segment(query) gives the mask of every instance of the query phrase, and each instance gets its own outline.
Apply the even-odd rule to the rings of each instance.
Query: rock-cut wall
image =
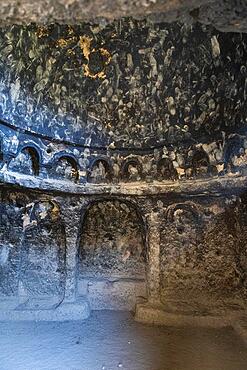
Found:
[[[28,301],[44,299],[44,308],[52,298],[58,303],[65,299],[68,289],[72,289],[76,298],[87,297],[92,308],[134,309],[139,299],[145,299],[154,293],[154,286],[158,287],[159,297],[165,308],[189,313],[200,312],[222,313],[224,309],[243,310],[246,306],[246,290],[247,284],[246,269],[247,263],[246,242],[247,230],[246,209],[247,201],[246,194],[237,195],[229,194],[222,197],[209,195],[195,197],[158,195],[153,197],[94,195],[75,196],[77,195],[58,196],[40,192],[13,190],[4,187],[1,191],[0,244],[0,297]],[[159,249],[156,282],[152,281],[155,276],[149,274],[157,251]],[[158,222],[155,226],[152,222],[152,216],[155,211]],[[73,253],[75,258],[70,268],[69,262]],[[75,280],[70,280],[73,274]]]
[[[245,34],[222,33],[209,26],[157,23],[142,20],[123,19],[107,24],[56,25],[41,26],[36,24],[7,27],[0,29],[0,179],[2,183],[0,205],[0,294],[5,297],[56,297],[57,302],[85,296],[93,308],[133,308],[138,297],[158,299],[169,309],[216,310],[225,302],[233,307],[246,307],[246,174],[247,142],[246,137],[247,39]]]

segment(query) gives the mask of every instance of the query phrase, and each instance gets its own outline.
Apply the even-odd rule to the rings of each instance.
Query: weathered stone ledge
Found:
[[[233,326],[236,321],[238,320],[242,313],[241,311],[239,312],[230,311],[226,314],[214,315],[199,313],[196,315],[179,313],[167,312],[162,305],[151,305],[148,303],[144,304],[137,304],[135,314],[135,320],[139,322],[146,323],[151,323],[155,325],[173,326],[180,327],[204,327],[219,328]]]
[[[76,184],[69,181],[53,179],[44,179],[44,178],[21,174],[14,172],[2,170],[0,173],[0,184],[7,184],[29,189],[48,191],[70,194],[79,194],[98,195],[102,194],[107,195],[127,195],[140,196],[172,193],[176,194],[197,195],[221,195],[227,193],[236,193],[238,194],[245,190],[247,186],[247,176],[227,175],[220,177],[213,177],[209,179],[184,180],[180,181],[171,181],[161,182],[155,181],[151,183],[137,182],[113,184],[92,184],[88,183],[82,184]]]

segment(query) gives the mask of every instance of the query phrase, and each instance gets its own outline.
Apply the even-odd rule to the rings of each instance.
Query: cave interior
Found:
[[[247,366],[247,82],[247,6],[245,1],[231,0],[208,1],[142,0],[41,0],[3,1],[0,10],[0,326],[0,345],[4,348],[0,357],[0,370],[88,370],[124,368],[131,370],[245,370]],[[58,345],[73,353],[68,343],[61,344],[67,332],[78,337],[78,351],[66,359],[54,346],[40,347],[40,337],[55,327]],[[121,342],[112,355],[107,352],[107,346],[92,359],[91,347],[100,346],[101,331],[112,337],[113,347],[116,340],[133,336],[140,347],[122,349]],[[166,341],[169,335],[183,354],[179,363]],[[26,342],[30,339],[33,343],[18,349],[15,357],[10,343]],[[199,354],[202,346],[205,350],[204,356],[189,356],[191,344]],[[117,357],[122,350],[125,360]],[[102,330],[94,333],[96,325]],[[215,350],[218,356],[209,355]]]

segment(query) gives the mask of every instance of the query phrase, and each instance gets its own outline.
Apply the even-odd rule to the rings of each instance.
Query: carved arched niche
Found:
[[[113,172],[112,168],[110,164],[107,160],[103,159],[97,159],[92,163],[91,167],[88,171],[87,180],[88,182],[97,184],[98,183],[108,183],[112,181],[113,176]]]
[[[35,297],[35,298],[44,296],[61,298],[64,294],[65,280],[65,235],[64,226],[61,220],[59,207],[54,201],[46,200],[29,203],[27,207],[23,219],[23,224],[24,236],[21,280],[24,288],[27,294],[30,298]]]
[[[247,156],[245,152],[244,146],[243,139],[237,135],[233,135],[235,136],[230,137],[225,145],[224,150],[224,171],[227,172],[238,172],[241,168],[242,167],[246,166],[246,162]]]
[[[18,153],[17,157],[11,160],[9,166],[10,170],[30,175],[38,176],[40,171],[40,156],[36,148],[30,146],[26,146]]]
[[[145,277],[145,263],[146,259],[145,236],[145,229],[142,218],[134,207],[128,203],[117,200],[102,200],[91,205],[86,211],[83,222],[81,236],[79,254],[80,276],[122,277],[124,278]]]
[[[53,176],[59,179],[64,180],[69,180],[75,182],[77,182],[79,178],[78,164],[74,158],[67,156],[62,156],[56,161],[53,171],[52,169],[53,175]]]
[[[169,158],[162,158],[158,161],[157,166],[157,179],[161,181],[164,180],[176,180],[178,177],[177,171],[175,169],[172,162]]]
[[[191,283],[193,286],[193,274],[197,271],[197,267],[201,254],[201,250],[203,230],[202,215],[197,205],[191,202],[184,202],[171,205],[167,209],[160,236],[160,264],[161,300],[171,299],[176,301],[183,300],[186,289],[187,285],[189,290],[191,290]]]
[[[1,193],[0,212],[0,296],[18,296],[18,290],[21,268],[23,242],[23,221],[22,219],[25,207],[30,201],[27,195],[23,193],[13,192],[5,192]]]
[[[123,163],[122,168],[122,179],[125,181],[129,182],[133,181],[138,181],[142,179],[143,175],[143,170],[142,165],[139,160],[135,158],[130,158],[132,159],[128,159]]]
[[[210,175],[211,173],[211,169],[209,157],[207,153],[202,149],[204,148],[196,148],[196,149],[193,154],[191,161],[192,169],[192,176],[201,177],[206,177]]]
[[[180,235],[185,234],[189,231],[193,231],[192,235],[190,232],[190,237],[196,236],[195,234],[196,230],[201,223],[201,215],[196,205],[190,202],[181,203],[169,206],[166,212],[166,221],[174,226]]]

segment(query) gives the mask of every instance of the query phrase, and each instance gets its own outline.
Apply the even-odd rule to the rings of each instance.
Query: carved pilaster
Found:
[[[61,214],[62,220],[64,224],[66,245],[65,262],[66,269],[65,278],[65,289],[64,302],[70,302],[75,301],[76,297],[77,285],[77,266],[78,250],[80,230],[80,212],[78,208],[74,208],[70,205],[64,204],[61,208]]]
[[[147,279],[148,295],[148,299],[150,303],[156,303],[160,301],[160,218],[159,213],[153,211],[147,215],[147,224],[148,228],[147,233],[147,248],[148,252],[147,271]]]

